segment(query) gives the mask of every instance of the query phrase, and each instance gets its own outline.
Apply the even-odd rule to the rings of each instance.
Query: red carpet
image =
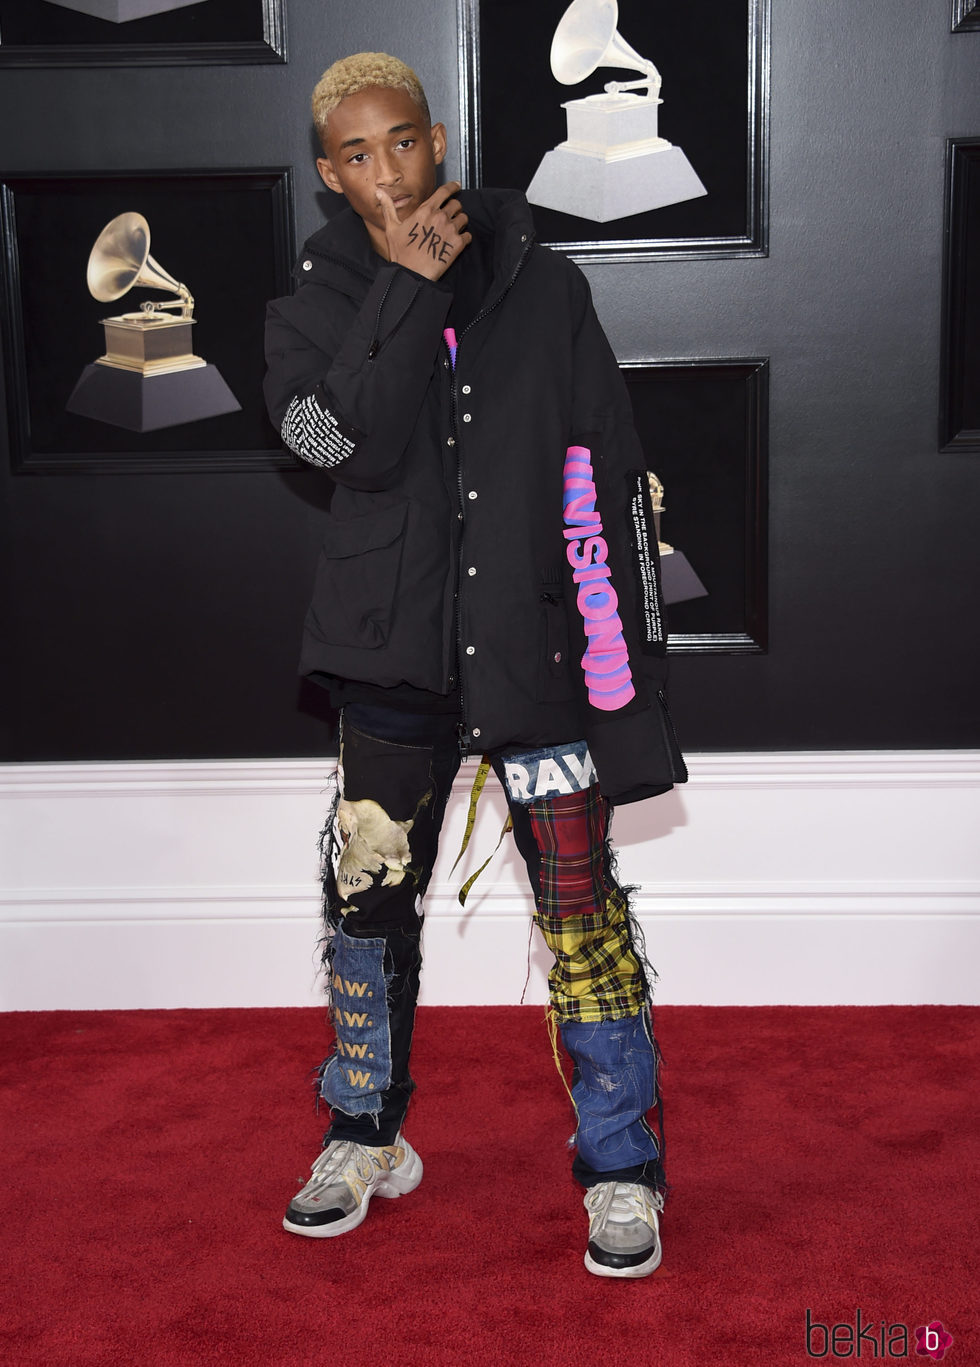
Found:
[[[307,1102],[305,1069],[321,1057],[323,1010],[20,1013],[0,1016],[3,1044],[3,1304],[0,1358],[6,1365],[191,1367],[195,1364],[374,1367],[390,1364],[642,1364],[751,1366],[843,1360],[932,1362],[915,1354],[914,1329],[938,1319],[954,1338],[944,1360],[956,1367],[980,1363],[978,1227],[980,1011],[963,1008],[662,1008],[656,1017],[667,1063],[667,1160],[673,1191],[664,1220],[664,1262],[654,1277],[632,1283],[593,1278],[582,1267],[586,1218],[562,1150],[571,1125],[539,1008],[431,1008],[420,1012],[415,1071],[420,1087],[406,1131],[424,1158],[427,1176],[416,1193],[397,1201],[374,1201],[366,1224],[345,1238],[315,1242],[280,1230],[281,1211],[318,1150],[321,1126]]]

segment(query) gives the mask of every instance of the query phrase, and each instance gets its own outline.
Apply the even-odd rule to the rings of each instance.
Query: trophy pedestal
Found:
[[[661,553],[660,561],[661,577],[661,585],[664,601],[668,605],[707,596],[708,591],[700,580],[684,553],[672,548],[668,553]]]
[[[205,363],[194,368],[149,375],[96,362],[86,366],[66,405],[68,411],[132,431],[143,433],[239,411],[240,406],[215,365]]]
[[[121,23],[156,15],[201,3],[203,0],[49,0],[49,2],[64,8],[116,23]]]
[[[593,96],[565,103],[569,139],[545,155],[526,193],[532,204],[599,222],[607,222],[701,196],[708,193],[682,150],[659,137],[657,129],[659,100],[624,93]]]

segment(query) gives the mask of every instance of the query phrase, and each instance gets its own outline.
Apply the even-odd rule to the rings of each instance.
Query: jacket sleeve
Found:
[[[279,429],[285,445],[304,460],[326,469],[337,482],[362,490],[381,490],[393,482],[418,417],[436,356],[452,294],[399,265],[383,266],[345,334],[340,335],[326,311],[338,308],[337,296],[327,287],[313,283],[303,286],[294,297],[269,304],[266,326],[266,399],[271,419]]]
[[[573,352],[574,395],[570,442],[564,457],[563,484],[564,592],[572,651],[572,665],[587,740],[603,794],[619,804],[663,792],[688,778],[666,706],[667,630],[661,589],[658,547],[644,454],[636,432],[627,389],[614,355],[597,318],[583,276],[582,299]]]

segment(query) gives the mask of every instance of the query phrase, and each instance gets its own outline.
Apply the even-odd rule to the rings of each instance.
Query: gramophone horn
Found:
[[[611,66],[647,72],[652,64],[643,59],[618,33],[618,0],[572,0],[556,29],[551,48],[551,68],[556,80],[571,86],[585,79],[600,67]]]
[[[91,251],[87,269],[87,282],[91,295],[100,302],[110,302],[118,299],[136,285],[165,291],[179,295],[183,299],[190,299],[189,291],[160,266],[149,253],[150,232],[148,222],[140,213],[128,212],[117,216],[102,230]]]

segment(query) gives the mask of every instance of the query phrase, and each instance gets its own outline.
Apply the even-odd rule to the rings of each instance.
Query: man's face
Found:
[[[422,113],[407,91],[372,87],[345,98],[328,116],[325,156],[317,160],[318,171],[327,187],[344,195],[366,226],[373,246],[382,255],[387,256],[383,212],[378,197],[379,187],[387,191],[393,201],[400,222],[434,193],[436,186],[436,167],[442,163],[446,149],[446,136],[443,124],[427,126]]]

